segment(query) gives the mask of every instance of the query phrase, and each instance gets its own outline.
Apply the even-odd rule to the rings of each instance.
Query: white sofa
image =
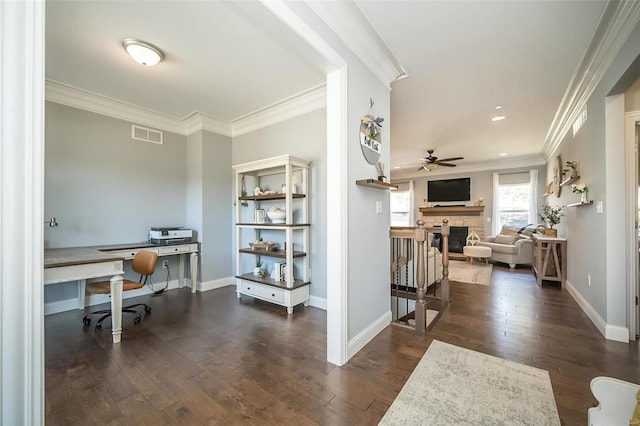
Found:
[[[430,286],[440,280],[443,276],[442,271],[442,255],[437,248],[430,247],[428,251],[425,252],[426,258],[426,271],[427,287]]]
[[[486,237],[484,241],[480,241],[475,245],[480,246],[490,247],[492,251],[490,260],[509,264],[509,267],[513,269],[517,264],[526,264],[531,265],[533,262],[534,247],[535,243],[531,238],[525,235],[519,235],[517,230],[507,227],[503,227],[499,236]],[[515,240],[510,243],[504,243],[508,239]]]

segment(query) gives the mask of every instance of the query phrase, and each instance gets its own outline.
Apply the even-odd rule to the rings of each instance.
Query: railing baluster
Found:
[[[426,310],[426,302],[425,297],[426,293],[425,256],[425,242],[427,238],[427,232],[424,226],[425,222],[421,219],[417,221],[418,228],[416,229],[414,238],[417,244],[417,271],[416,282],[417,286],[415,312],[415,319],[416,331],[421,334],[425,334],[427,325]]]

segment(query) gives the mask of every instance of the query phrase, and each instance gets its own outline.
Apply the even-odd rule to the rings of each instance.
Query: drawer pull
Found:
[[[275,297],[275,294],[272,293],[272,297]]]
[[[251,290],[251,287],[247,287],[247,290]]]

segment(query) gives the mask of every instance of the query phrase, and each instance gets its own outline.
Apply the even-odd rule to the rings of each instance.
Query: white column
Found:
[[[44,2],[32,1],[1,1],[0,6],[0,348],[0,374],[2,381],[0,391],[0,425],[44,425],[44,415],[43,256],[43,212],[44,50]]]

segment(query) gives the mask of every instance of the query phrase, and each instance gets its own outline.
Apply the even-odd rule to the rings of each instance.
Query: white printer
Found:
[[[149,238],[150,242],[156,244],[169,244],[188,243],[192,241],[193,235],[193,230],[181,227],[151,227]]]

